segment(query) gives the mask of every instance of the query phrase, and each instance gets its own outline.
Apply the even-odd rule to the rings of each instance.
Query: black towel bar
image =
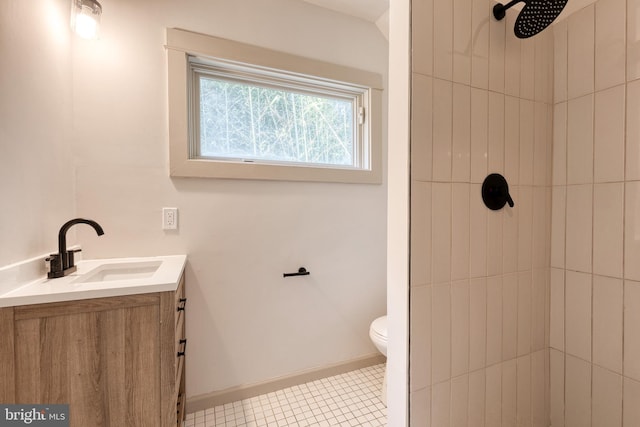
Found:
[[[301,267],[298,270],[298,272],[292,273],[283,273],[283,277],[300,276],[310,275],[310,271],[309,273],[306,269],[307,268]]]

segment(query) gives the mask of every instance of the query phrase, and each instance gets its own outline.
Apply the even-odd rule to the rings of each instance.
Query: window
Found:
[[[167,31],[169,62],[170,169],[172,176],[189,176],[227,178],[370,183],[381,183],[380,100],[380,76],[370,73],[181,30],[171,29]]]

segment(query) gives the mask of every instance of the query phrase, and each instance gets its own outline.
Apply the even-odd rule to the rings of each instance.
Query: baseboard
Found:
[[[203,410],[224,404],[257,396],[301,384],[371,366],[385,362],[386,358],[380,354],[375,354],[319,368],[307,370],[290,375],[250,385],[238,386],[215,392],[196,396],[187,399],[186,406],[186,413],[191,413]]]

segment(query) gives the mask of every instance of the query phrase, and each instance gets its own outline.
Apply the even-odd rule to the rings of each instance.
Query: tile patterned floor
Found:
[[[288,388],[256,397],[219,406],[187,415],[184,427],[242,427],[266,426],[270,427],[295,426],[386,426],[386,408],[380,400],[380,391],[384,375],[384,363],[339,375]]]

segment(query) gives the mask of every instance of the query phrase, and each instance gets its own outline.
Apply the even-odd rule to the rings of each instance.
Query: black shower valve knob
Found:
[[[484,181],[482,187],[482,197],[485,204],[490,210],[498,210],[503,208],[506,203],[513,208],[515,203],[509,193],[509,188],[506,179],[500,174],[495,173],[487,176]]]

